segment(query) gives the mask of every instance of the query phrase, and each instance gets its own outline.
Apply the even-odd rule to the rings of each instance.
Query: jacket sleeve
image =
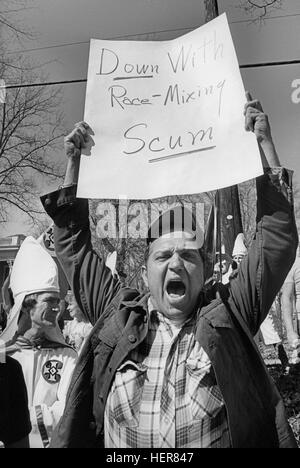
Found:
[[[9,357],[6,364],[9,370],[7,380],[1,381],[1,385],[5,384],[6,388],[4,388],[5,392],[8,396],[8,407],[9,417],[7,420],[7,424],[5,427],[5,434],[0,434],[3,438],[3,441],[6,446],[16,443],[27,437],[31,430],[31,426],[30,417],[28,409],[28,399],[26,386],[23,374],[22,368],[18,361]],[[2,404],[7,400],[3,399]],[[0,414],[0,419],[4,415]],[[4,395],[0,392],[2,396]]]
[[[54,220],[54,238],[56,254],[60,262],[75,296],[77,302],[87,319],[94,325],[97,320],[106,306],[115,296],[120,288],[120,283],[118,279],[112,275],[110,269],[106,267],[105,263],[92,248],[89,220],[88,200],[76,198],[76,186],[71,186],[41,197],[42,202],[47,213]]]
[[[292,173],[282,168],[265,169],[265,174],[257,179],[257,222],[256,233],[248,251],[248,254],[242,262],[235,277],[230,282],[230,299],[238,310],[254,336],[264,320],[294,261],[298,242],[298,236],[294,216],[292,192]]]

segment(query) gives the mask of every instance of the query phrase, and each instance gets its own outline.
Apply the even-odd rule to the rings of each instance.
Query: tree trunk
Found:
[[[217,0],[204,0],[205,9],[206,11],[205,18],[205,22],[208,22],[215,18],[219,15],[218,6]]]
[[[238,188],[237,185],[219,190],[216,197],[216,201],[218,209],[218,213],[217,218],[219,225],[217,229],[217,245],[215,246],[217,251],[221,252],[221,246],[224,245],[226,253],[231,256],[236,236],[243,231],[240,206],[239,201]],[[205,10],[206,8],[205,23],[215,18],[219,15],[218,4],[217,0],[204,0]]]
[[[243,228],[242,223],[240,206],[239,201],[238,187],[239,186],[235,185],[230,187],[218,190],[219,196],[219,206],[220,224],[221,240],[221,244],[225,246],[225,252],[231,256],[233,249],[235,240],[238,234],[243,232]]]

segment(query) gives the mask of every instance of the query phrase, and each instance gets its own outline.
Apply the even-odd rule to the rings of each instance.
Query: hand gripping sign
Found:
[[[94,145],[89,156],[82,156],[79,179],[78,196],[88,198],[119,198],[121,193],[132,199],[146,199],[168,195],[197,193],[232,185],[257,176],[262,173],[260,157],[255,136],[245,132],[243,110],[246,98],[237,59],[226,16],[225,14],[196,30],[175,40],[162,42],[136,42],[91,40],[85,110],[85,120],[94,132]]]

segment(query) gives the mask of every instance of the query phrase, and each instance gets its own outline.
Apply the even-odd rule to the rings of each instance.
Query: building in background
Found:
[[[22,243],[26,236],[21,234],[14,235],[0,238],[0,303],[4,302],[3,301],[1,289],[5,280],[8,276],[12,267],[15,258]]]

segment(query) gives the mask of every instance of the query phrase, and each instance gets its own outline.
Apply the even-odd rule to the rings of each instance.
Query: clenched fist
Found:
[[[258,100],[253,100],[249,92],[247,92],[246,95],[248,101],[245,106],[244,110],[245,120],[245,130],[254,132],[259,143],[268,142],[272,140],[271,134],[271,130],[269,122],[268,117],[263,111],[261,104]]]
[[[64,141],[65,149],[66,154],[68,158],[79,158],[82,152],[82,150],[86,150],[90,148],[93,144],[93,140],[91,136],[93,132],[87,123],[82,121],[83,122],[76,123],[71,133],[65,137]]]

